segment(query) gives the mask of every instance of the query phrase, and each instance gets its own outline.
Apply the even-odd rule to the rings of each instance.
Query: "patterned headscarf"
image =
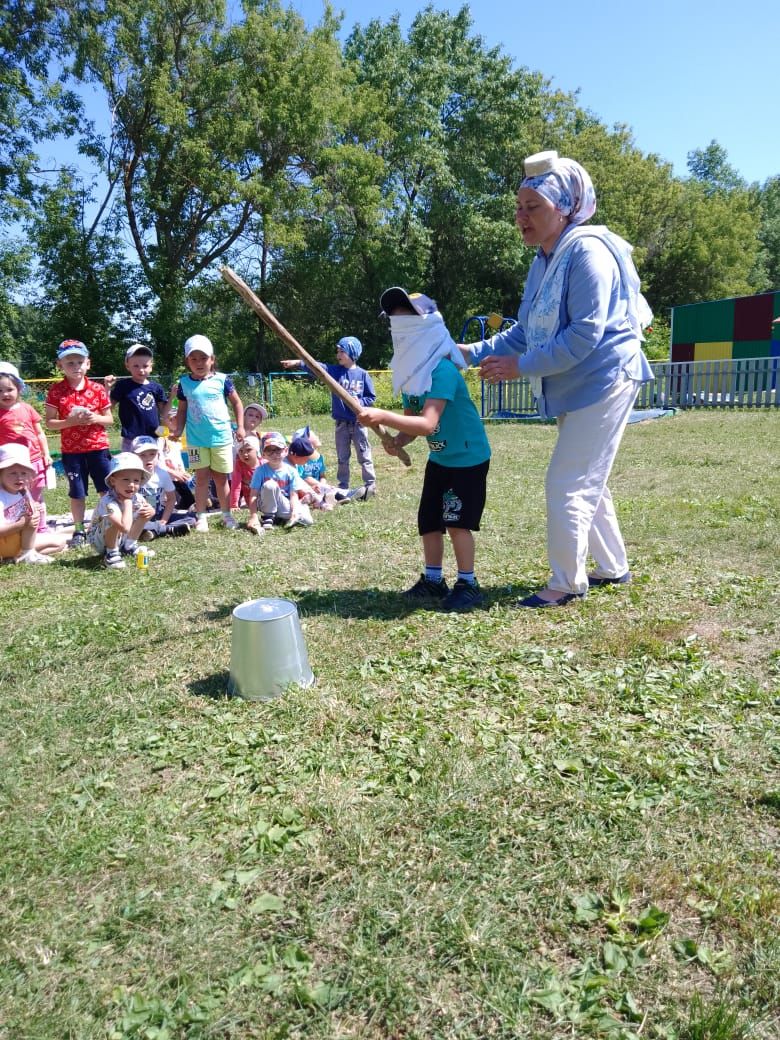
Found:
[[[533,189],[554,205],[559,212],[569,217],[569,223],[575,225],[582,224],[592,216],[596,209],[596,196],[591,180],[586,170],[577,161],[566,158],[556,158],[551,171],[535,176],[525,177],[519,187]]]

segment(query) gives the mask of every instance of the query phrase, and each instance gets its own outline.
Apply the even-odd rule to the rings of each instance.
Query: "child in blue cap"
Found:
[[[336,423],[335,440],[337,459],[337,482],[341,489],[348,490],[350,486],[350,469],[351,449],[354,444],[357,460],[361,466],[362,477],[365,493],[359,497],[363,500],[373,496],[376,490],[376,477],[371,448],[366,430],[357,420],[355,415],[339,397],[332,394],[332,416]],[[336,349],[336,364],[321,364],[323,368],[338,382],[364,407],[370,407],[377,398],[370,374],[356,363],[362,353],[362,344],[356,336],[345,336],[338,341]],[[281,361],[283,368],[307,368],[304,362],[295,358]]]

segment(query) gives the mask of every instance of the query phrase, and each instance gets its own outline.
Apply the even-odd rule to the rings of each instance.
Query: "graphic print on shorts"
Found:
[[[445,524],[456,522],[460,520],[463,505],[462,501],[451,488],[443,494],[443,520]]]

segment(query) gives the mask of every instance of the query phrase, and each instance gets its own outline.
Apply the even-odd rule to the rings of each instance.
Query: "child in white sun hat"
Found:
[[[29,487],[36,474],[28,448],[22,444],[10,443],[0,447],[0,559],[22,564],[47,564],[51,562],[51,555],[63,551],[66,546],[66,537],[49,531],[37,532],[40,505],[31,498]]]
[[[146,522],[153,518],[154,509],[139,491],[148,481],[149,477],[140,458],[135,453],[123,452],[114,457],[111,462],[111,468],[106,478],[107,492],[100,500],[91,522],[89,533],[89,542],[103,557],[103,565],[110,570],[125,569],[124,556],[134,555],[138,548],[138,539]],[[148,550],[148,556],[154,555],[153,550]]]

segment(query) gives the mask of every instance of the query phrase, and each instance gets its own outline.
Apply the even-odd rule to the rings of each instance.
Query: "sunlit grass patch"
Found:
[[[400,1038],[564,1037],[773,1039],[778,1033],[780,762],[776,565],[780,476],[772,460],[780,416],[696,414],[628,430],[612,482],[636,577],[631,587],[599,589],[574,608],[538,613],[513,610],[513,599],[546,578],[542,480],[554,430],[491,425],[494,459],[476,566],[487,608],[462,617],[412,609],[399,595],[420,573],[415,517],[423,455],[408,474],[382,456],[378,499],[319,517],[315,526],[256,539],[241,531],[160,542],[148,572],[105,573],[85,551],[34,572],[5,567],[0,593],[3,616],[0,894],[4,909],[0,965],[0,1036],[90,1040],[301,1037]],[[272,594],[296,601],[316,683],[263,704],[227,699],[231,611],[239,601]]]

